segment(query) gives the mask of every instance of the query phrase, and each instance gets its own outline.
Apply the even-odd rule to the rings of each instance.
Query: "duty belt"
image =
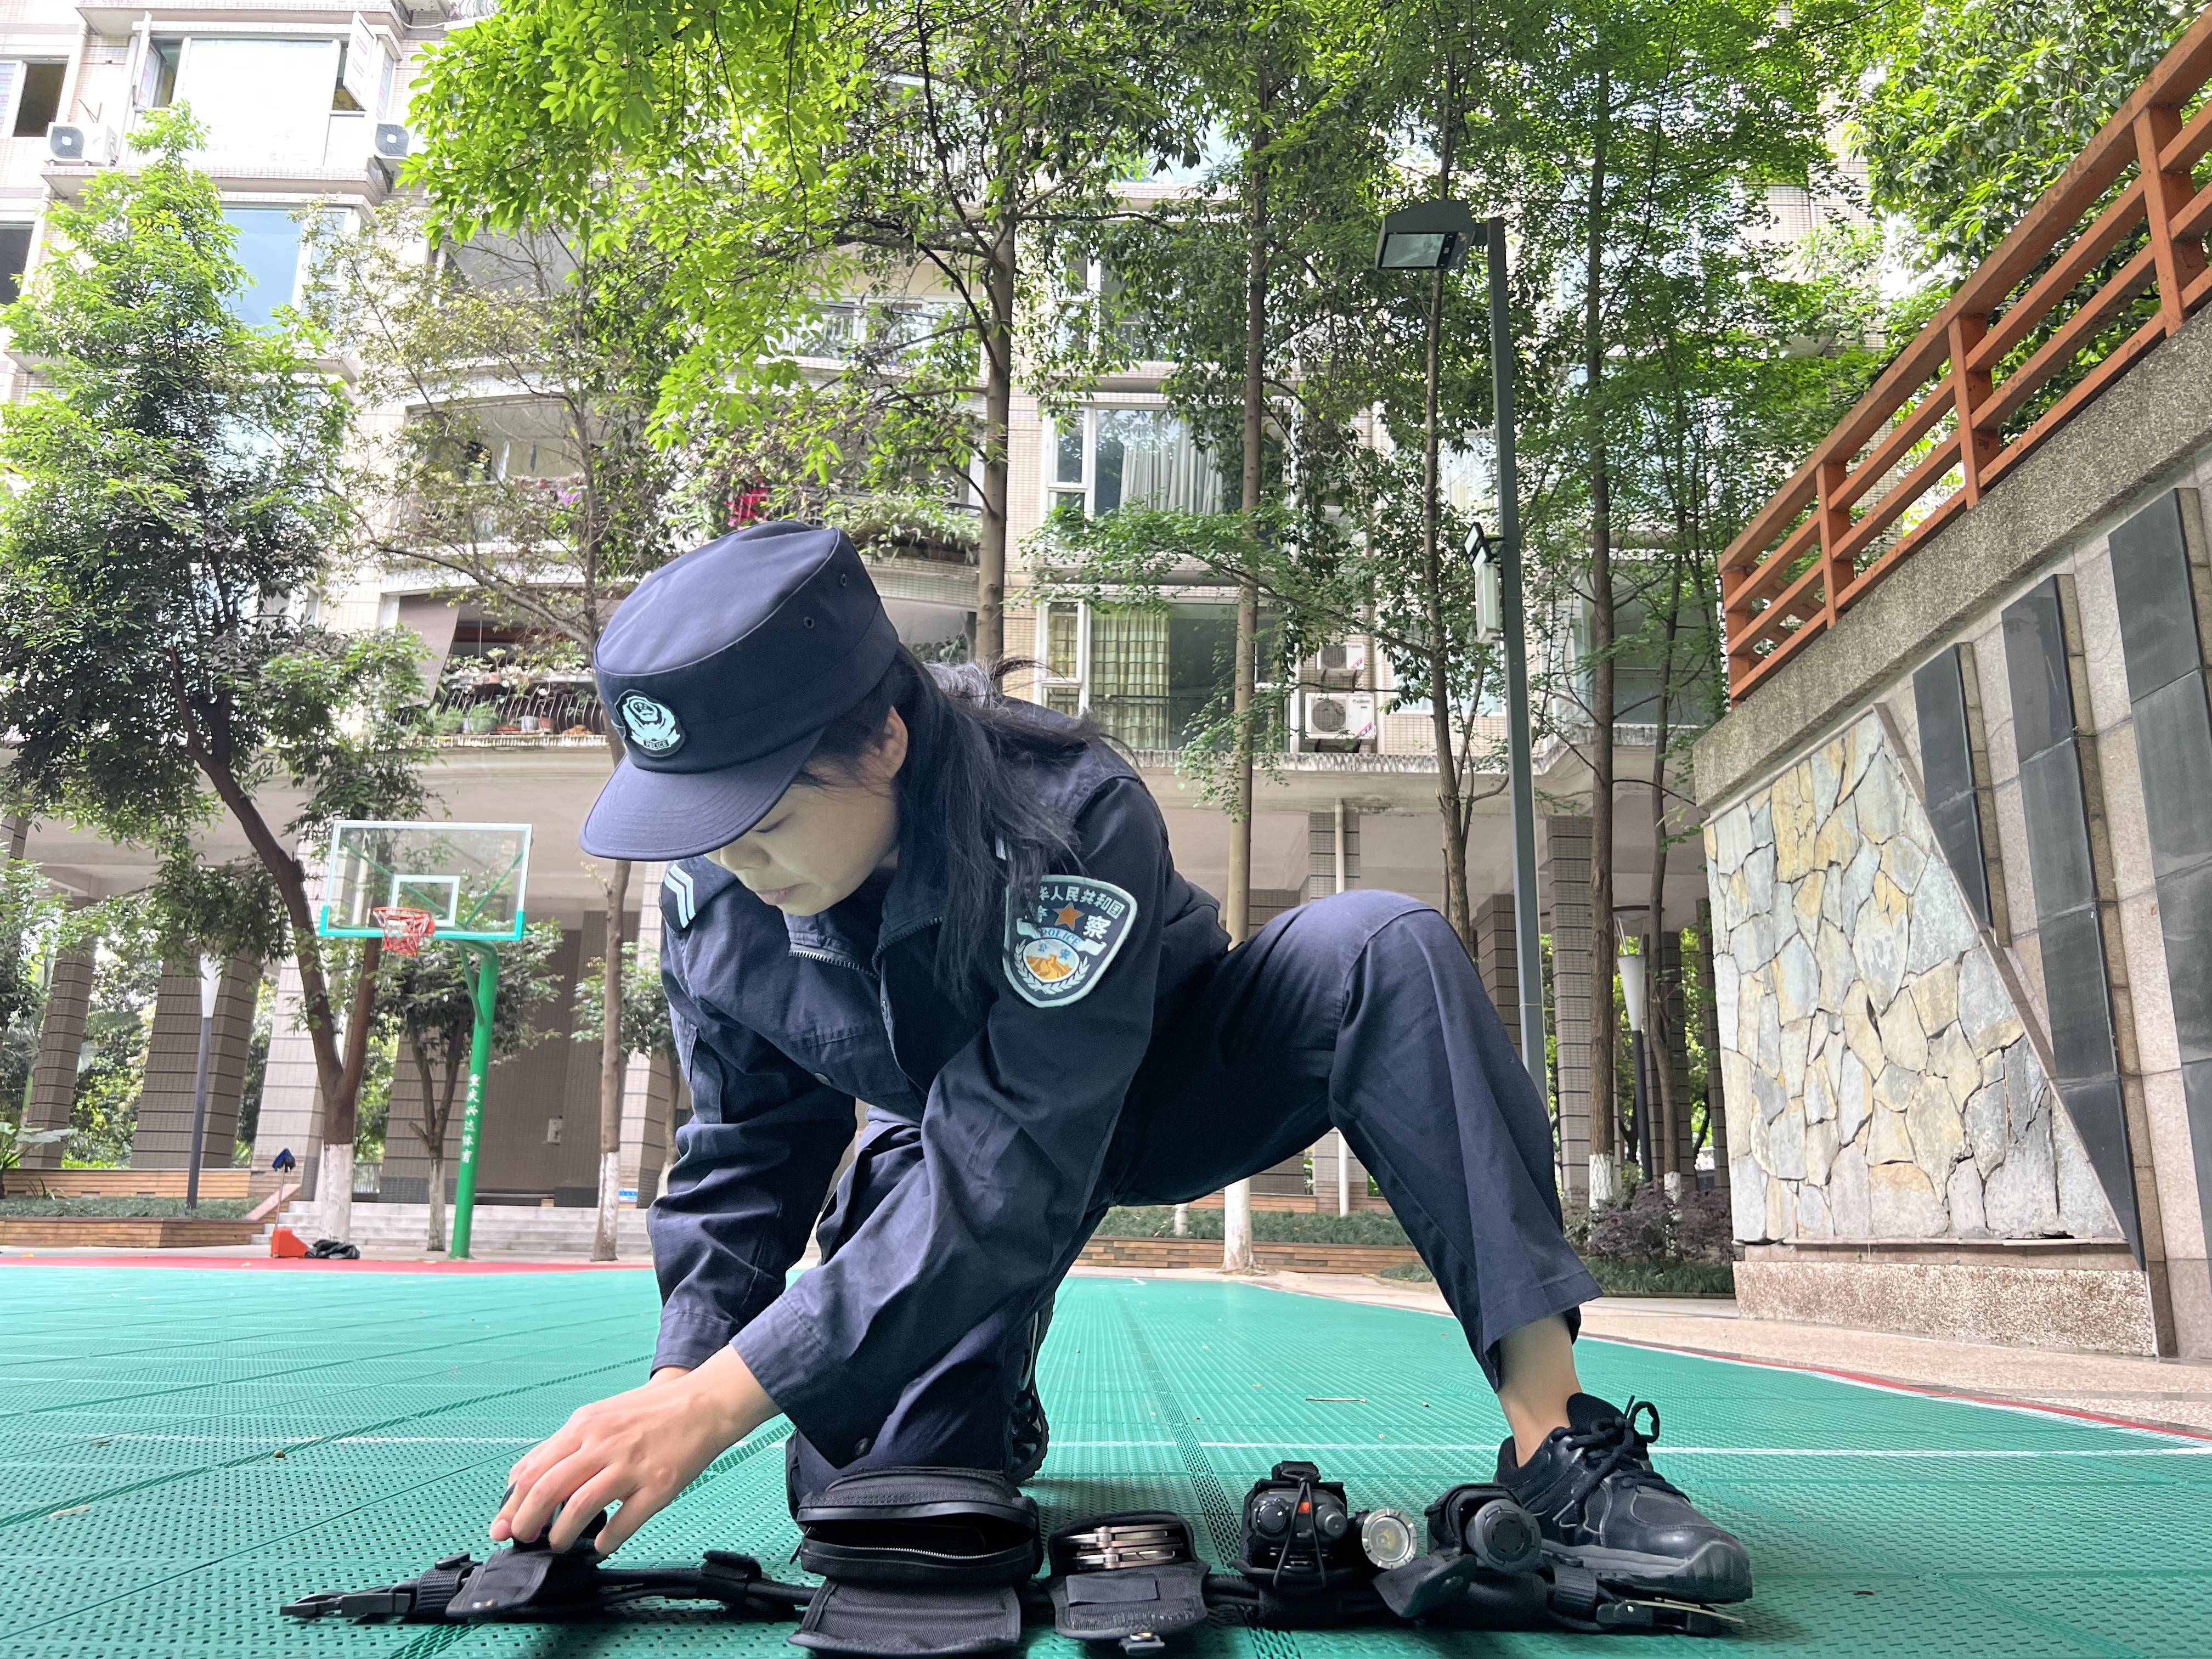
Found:
[[[447,1555],[415,1579],[359,1592],[320,1592],[283,1606],[286,1615],[411,1622],[583,1621],[644,1599],[716,1602],[732,1615],[799,1620],[792,1643],[819,1652],[878,1659],[950,1659],[1015,1648],[1025,1623],[1051,1623],[1062,1636],[1149,1655],[1219,1610],[1263,1627],[1300,1628],[1425,1621],[1471,1627],[1721,1633],[1735,1622],[1700,1605],[1625,1591],[1513,1543],[1513,1525],[1535,1526],[1493,1487],[1455,1486],[1428,1508],[1428,1552],[1395,1567],[1296,1575],[1246,1559],[1237,1573],[1212,1572],[1197,1554],[1189,1522],[1172,1511],[1134,1511],[1091,1517],[1041,1539],[1036,1504],[996,1473],[951,1468],[888,1468],[844,1475],[796,1504],[801,1567],[823,1577],[819,1586],[774,1581],[750,1555],[710,1551],[696,1566],[629,1569],[609,1563],[594,1547],[601,1516],[564,1553],[539,1543],[513,1543],[480,1564],[466,1554]]]

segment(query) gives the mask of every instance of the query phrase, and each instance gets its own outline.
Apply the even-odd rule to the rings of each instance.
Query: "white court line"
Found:
[[[1961,1459],[2003,1459],[2212,1456],[2212,1444],[2148,1448],[2026,1449],[1964,1449],[1746,1448],[1653,1445],[1652,1456],[1705,1455],[1754,1457],[1821,1457],[1911,1460],[1938,1458]],[[1299,1443],[1297,1450],[1319,1452],[1364,1451],[1382,1449],[1397,1451],[1494,1453],[1498,1443],[1440,1443],[1378,1440],[1371,1442]],[[1054,1441],[1054,1446],[1063,1449],[1174,1449],[1178,1443],[1166,1440]],[[1198,1445],[1209,1449],[1280,1450],[1285,1442],[1231,1442],[1203,1439]]]
[[[407,1437],[348,1436],[338,1437],[333,1443],[382,1445],[417,1444],[476,1444],[495,1445],[514,1444],[531,1445],[538,1443],[544,1437],[410,1436]]]

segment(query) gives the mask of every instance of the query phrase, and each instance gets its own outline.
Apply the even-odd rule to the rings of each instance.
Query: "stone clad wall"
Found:
[[[1940,854],[1923,809],[1877,714],[1871,712],[1710,821],[1705,834],[1717,932],[1716,982],[1736,1237],[1746,1243],[1799,1240],[2117,1238],[2120,1232],[1993,958]]]

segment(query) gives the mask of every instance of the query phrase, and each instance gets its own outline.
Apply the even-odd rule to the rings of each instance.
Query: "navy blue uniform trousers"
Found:
[[[1497,1342],[1538,1317],[1570,1311],[1601,1292],[1562,1235],[1548,1115],[1461,944],[1436,910],[1398,894],[1358,890],[1294,908],[1204,971],[1158,1030],[1128,1094],[1085,1235],[1113,1204],[1176,1203],[1201,1196],[1297,1154],[1336,1127],[1372,1175],[1436,1279],[1491,1384],[1498,1382]],[[793,1493],[816,1490],[842,1468],[923,1464],[1001,1469],[1009,1466],[1008,1413],[1030,1375],[1051,1306],[1049,1296],[1037,1305],[1005,1308],[963,1339],[907,1388],[896,1409],[857,1461],[835,1466],[795,1435],[790,1471]],[[918,1126],[874,1119],[818,1232],[826,1255],[921,1158]],[[1056,1285],[1085,1241],[1076,1240],[1052,1277]]]

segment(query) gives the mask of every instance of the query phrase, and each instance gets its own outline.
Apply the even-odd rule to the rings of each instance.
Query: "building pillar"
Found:
[[[1721,1043],[1713,957],[1713,917],[1710,900],[1701,900],[1698,905],[1697,921],[1699,946],[1695,969],[1700,978],[1703,1024],[1702,1041],[1707,1060],[1706,1103],[1708,1120],[1708,1139],[1713,1153],[1714,1190],[1726,1194],[1730,1185],[1729,1152],[1726,1132],[1726,1115],[1722,1087]]]
[[[1370,1194],[1368,1171],[1358,1155],[1345,1146],[1340,1134],[1333,1129],[1311,1148],[1314,1208],[1319,1213],[1332,1215],[1338,1213],[1338,1166],[1340,1148],[1344,1148],[1344,1160],[1350,1212],[1389,1209],[1387,1200]]]
[[[665,1059],[642,1051],[630,1054],[624,1077],[620,1150],[620,1185],[623,1204],[648,1206],[656,1196],[661,1172],[668,1159],[674,1096]],[[641,867],[641,898],[636,932],[636,957],[641,963],[657,962],[663,934],[659,891],[665,865],[648,864]]]
[[[49,971],[46,1000],[27,1104],[23,1120],[24,1128],[33,1131],[65,1128],[70,1127],[94,974],[94,944],[88,943],[58,954]],[[26,1170],[59,1169],[66,1144],[55,1141],[23,1146],[19,1162]]]
[[[133,1169],[182,1169],[189,1167],[196,1091],[202,996],[198,963],[189,957],[165,963],[148,1046],[139,1113],[130,1158]],[[261,977],[259,963],[234,957],[222,969],[211,1029],[207,1105],[201,1158],[202,1168],[230,1168],[233,1163],[255,1005]]]
[[[1510,892],[1492,895],[1479,902],[1474,918],[1477,967],[1486,990],[1503,1024],[1516,1057],[1521,1054],[1520,1004],[1521,996],[1516,955],[1515,899]]]
[[[1588,1203],[1590,1109],[1590,1047],[1592,1037],[1593,918],[1590,884],[1591,827],[1589,818],[1553,817],[1545,820],[1552,910],[1553,969],[1563,1196],[1570,1202]]]
[[[301,1199],[312,1198],[322,1143],[323,1105],[312,1042],[301,1011],[301,990],[296,959],[288,955],[279,965],[270,1037],[252,1165],[257,1191],[273,1190],[277,1179],[269,1174],[270,1161],[281,1149],[289,1149],[297,1160],[297,1170],[283,1179],[300,1183]]]

